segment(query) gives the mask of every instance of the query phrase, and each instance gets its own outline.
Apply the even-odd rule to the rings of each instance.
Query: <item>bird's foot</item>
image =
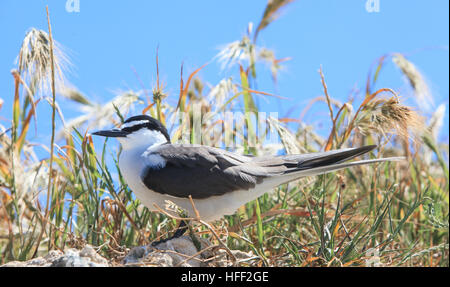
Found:
[[[164,243],[173,239],[181,237],[186,231],[187,229],[187,224],[184,222],[186,221],[181,221],[180,224],[175,232],[171,237],[150,243],[153,248],[162,243]]]

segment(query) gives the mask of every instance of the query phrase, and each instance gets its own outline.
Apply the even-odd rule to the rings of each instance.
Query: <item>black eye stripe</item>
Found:
[[[169,143],[170,141],[170,137],[168,133],[166,128],[161,123],[161,122],[147,115],[137,115],[139,116],[135,116],[131,117],[124,121],[124,123],[125,127],[121,128],[121,130],[126,132],[131,133],[143,128],[146,128],[150,130],[153,130],[161,132],[167,140]],[[136,122],[135,126],[132,122]]]
[[[136,125],[123,128],[121,130],[128,132],[133,132],[138,130],[147,126],[147,124],[143,123],[144,124],[140,124]]]

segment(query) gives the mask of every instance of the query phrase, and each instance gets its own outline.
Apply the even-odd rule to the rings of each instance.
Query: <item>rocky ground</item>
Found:
[[[15,261],[4,264],[0,267],[110,267],[131,266],[154,267],[173,267],[180,266],[184,267],[215,266],[233,266],[251,265],[251,262],[256,258],[253,254],[244,252],[237,250],[227,250],[213,246],[207,240],[201,239],[201,250],[198,251],[190,237],[185,236],[152,246],[143,246],[132,248],[122,260],[108,260],[97,253],[94,247],[87,245],[80,249],[67,249],[63,251],[56,250],[50,251],[47,255],[22,262],[20,261]]]

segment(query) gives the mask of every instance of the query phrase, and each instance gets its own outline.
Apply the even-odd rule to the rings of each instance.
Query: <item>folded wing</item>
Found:
[[[269,170],[263,167],[253,163],[251,157],[241,156],[222,150],[205,146],[189,145],[176,145],[169,144],[163,145],[151,151],[162,157],[166,162],[165,166],[160,168],[147,168],[141,176],[143,183],[150,189],[156,192],[177,197],[186,197],[190,195],[195,199],[200,199],[223,194],[239,190],[248,190],[253,188],[265,178],[272,175],[274,170]],[[283,159],[278,159],[280,169],[279,174],[285,169],[282,164]]]
[[[190,195],[195,199],[201,199],[224,194],[235,191],[252,189],[267,178],[276,176],[280,176],[280,183],[290,181],[301,177],[338,169],[341,163],[372,150],[375,146],[367,146],[359,148],[352,148],[326,152],[300,155],[292,155],[269,157],[252,157],[239,155],[220,149],[198,145],[187,145],[165,144],[153,149],[146,156],[159,155],[165,160],[165,166],[153,167],[149,166],[141,176],[142,180],[146,187],[156,192],[177,197],[186,197]]]

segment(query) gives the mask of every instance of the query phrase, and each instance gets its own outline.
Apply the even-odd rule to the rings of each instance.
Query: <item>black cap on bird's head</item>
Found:
[[[134,116],[127,119],[122,125],[120,129],[103,130],[92,133],[96,135],[108,137],[115,137],[122,138],[141,130],[158,131],[166,138],[169,143],[170,141],[170,137],[168,133],[166,128],[163,126],[161,122],[147,115],[137,115],[139,116]]]

